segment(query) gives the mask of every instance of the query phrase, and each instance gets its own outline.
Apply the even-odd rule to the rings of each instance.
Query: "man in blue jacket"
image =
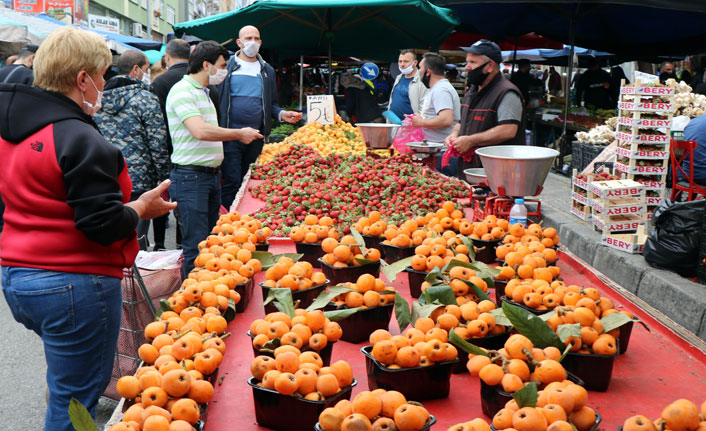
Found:
[[[220,126],[228,128],[238,128],[249,127],[259,130],[264,138],[247,144],[237,141],[224,141],[224,159],[221,166],[222,174],[222,205],[229,209],[240,187],[243,179],[250,165],[256,161],[271,131],[273,118],[290,123],[297,123],[301,118],[301,113],[283,110],[277,103],[277,88],[275,71],[258,53],[262,42],[258,28],[251,26],[245,26],[239,32],[237,43],[240,49],[227,63],[228,74],[223,83],[218,86],[220,97]]]

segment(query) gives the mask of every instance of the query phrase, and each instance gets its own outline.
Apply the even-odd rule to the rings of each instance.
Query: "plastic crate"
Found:
[[[582,148],[584,144],[577,141],[573,141],[571,145],[571,155],[572,159],[571,164],[572,169],[577,169],[575,170],[581,171],[585,168],[586,164],[583,164],[583,148]]]
[[[144,335],[144,327],[155,319],[153,310],[158,310],[160,306],[160,300],[169,298],[181,285],[181,264],[179,267],[154,271],[141,269],[136,271],[136,267],[124,270],[124,277],[121,284],[123,297],[122,314],[118,343],[111,380],[103,395],[105,397],[115,400],[120,400],[115,387],[118,379],[123,376],[134,375],[141,361],[138,355],[139,346],[146,342]]]

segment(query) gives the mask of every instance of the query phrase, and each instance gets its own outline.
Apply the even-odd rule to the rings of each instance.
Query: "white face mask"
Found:
[[[247,41],[243,43],[243,45],[242,50],[245,55],[250,58],[251,58],[255,57],[258,53],[259,52],[260,44],[254,41]]]
[[[141,81],[147,85],[150,85],[151,83],[151,72],[148,68],[147,72],[143,72],[143,74],[141,80]]]
[[[407,67],[408,68],[400,69],[400,71],[403,75],[407,75],[411,73],[414,69],[414,62]]]
[[[92,79],[89,74],[89,78],[97,93],[96,101],[93,103],[86,101],[84,96],[82,92],[83,106],[83,111],[88,115],[92,116],[96,114],[102,106],[102,100],[103,92],[97,90],[97,87]]]
[[[225,79],[228,73],[228,70],[224,68],[225,69],[219,69],[214,66],[215,67],[211,68],[216,70],[215,74],[213,74],[209,73],[209,85],[218,85],[222,83]]]

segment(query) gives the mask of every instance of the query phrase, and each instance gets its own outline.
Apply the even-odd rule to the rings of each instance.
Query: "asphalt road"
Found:
[[[39,431],[43,430],[46,407],[45,394],[46,387],[45,376],[47,370],[41,339],[34,333],[15,321],[3,296],[0,302],[0,389],[0,416],[2,424],[0,429],[8,430]],[[104,425],[110,417],[118,402],[102,398],[98,406],[97,417],[98,430],[102,430]],[[166,238],[166,246],[171,249],[175,248],[175,221],[172,215],[169,221]]]

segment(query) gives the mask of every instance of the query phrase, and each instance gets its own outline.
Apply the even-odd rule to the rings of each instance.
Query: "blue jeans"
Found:
[[[215,174],[200,172],[173,169],[170,174],[171,183],[169,190],[171,200],[178,202],[177,210],[180,216],[182,232],[182,246],[184,257],[184,264],[181,275],[185,278],[194,267],[194,261],[198,255],[198,243],[205,240],[218,220],[221,200],[220,174]]]
[[[224,159],[222,165],[221,164],[223,180],[221,196],[222,204],[229,210],[234,199],[242,184],[242,181],[248,170],[251,164],[256,162],[262,150],[264,144],[264,140],[256,140],[249,144],[244,144],[238,141],[228,141],[224,142]]]
[[[121,282],[118,278],[98,275],[58,272],[40,269],[2,266],[2,286],[4,295],[15,320],[39,335],[43,341],[47,367],[46,379],[50,392],[49,404],[45,415],[45,431],[74,431],[68,415],[69,402],[73,396],[86,407],[94,418],[98,401],[110,381],[115,357],[121,320],[122,301]]]

